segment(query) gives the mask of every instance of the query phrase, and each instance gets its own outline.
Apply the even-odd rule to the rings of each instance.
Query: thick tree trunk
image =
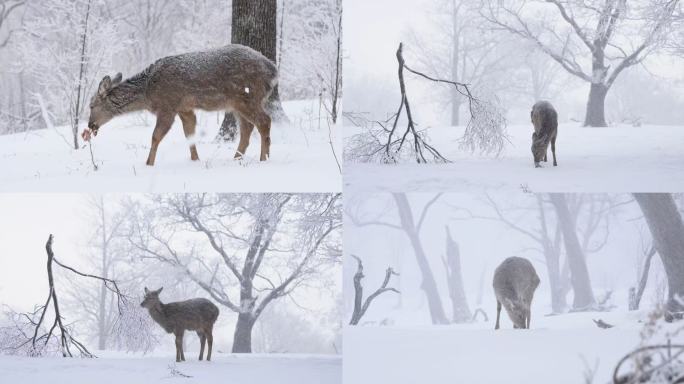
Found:
[[[671,194],[656,193],[635,193],[634,195],[643,213],[654,241],[654,246],[663,263],[668,281],[668,297],[667,308],[669,312],[684,312],[684,306],[681,301],[684,297],[684,223]]]
[[[275,63],[277,50],[277,0],[232,0],[232,9],[231,43],[244,45],[252,48],[260,52]],[[230,113],[226,113],[217,137],[224,140],[233,141],[237,134],[237,119]],[[275,122],[287,119],[280,103],[278,87],[276,87],[272,93],[267,104],[267,111]]]
[[[393,194],[398,210],[402,226],[410,241],[423,278],[421,286],[426,295],[427,300],[430,313],[433,324],[448,324],[447,318],[443,309],[441,300],[437,286],[434,277],[417,232],[411,209],[405,194],[400,193]]]
[[[550,195],[551,202],[554,206],[563,237],[571,274],[571,281],[574,294],[573,309],[578,310],[587,310],[595,306],[595,300],[586,262],[576,231],[576,225],[570,213],[565,196],[564,194],[555,193]]]
[[[608,90],[606,86],[602,84],[593,84],[592,82],[590,89],[585,118],[584,126],[599,127],[606,127],[607,125],[605,118],[605,100]]]
[[[446,227],[446,256],[445,263],[447,279],[452,306],[452,321],[455,323],[463,323],[471,321],[472,317],[463,286],[463,281],[461,267],[459,246],[451,237],[448,227]]]
[[[240,313],[238,316],[238,320],[235,329],[233,342],[232,353],[252,353],[252,332],[255,320],[251,313]]]

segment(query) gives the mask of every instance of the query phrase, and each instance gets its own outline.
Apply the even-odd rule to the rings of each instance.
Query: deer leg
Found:
[[[531,311],[532,310],[528,309],[526,311],[526,329],[529,329],[530,327],[531,315]]]
[[[249,144],[251,134],[253,133],[254,125],[250,121],[246,119],[240,114],[238,114],[239,118],[240,138],[237,151],[236,152],[234,158],[238,159],[243,157]]]
[[[212,350],[213,340],[213,330],[210,330],[206,335],[207,342],[208,346],[207,353],[207,359],[205,360],[210,361],[211,359]]]
[[[495,330],[498,330],[500,327],[500,322],[499,324],[501,309],[501,305],[500,301],[497,300],[497,315],[496,319]]]
[[[256,117],[254,122],[260,134],[261,138],[261,148],[260,161],[266,161],[270,156],[270,150],[271,140],[270,136],[271,120],[270,116],[261,109]]]
[[[204,352],[206,337],[203,332],[197,332],[198,335],[200,339],[200,343],[201,345],[199,359],[201,361],[203,360],[203,356]]]
[[[187,112],[180,112],[179,115],[183,125],[183,128],[186,139],[190,141],[189,143],[191,158],[191,160],[195,161],[199,160],[198,154],[196,148],[196,146],[193,140],[195,135],[196,125],[196,121],[197,121],[195,113],[192,111]]]
[[[185,331],[182,331],[180,338],[181,339],[180,348],[181,361],[185,361],[185,359],[183,347],[183,336],[184,338],[183,332]]]
[[[553,165],[556,166],[557,166],[556,154],[555,150],[556,136],[554,136],[551,141],[551,147],[553,158]]]
[[[176,351],[176,362],[180,362],[181,360],[182,341],[182,337],[180,333],[176,333],[175,335],[176,337],[175,341]]]
[[[153,133],[149,155],[146,164],[149,166],[153,166],[155,162],[157,150],[159,144],[164,137],[168,132],[172,125],[175,115],[174,113],[159,112],[157,116],[156,126]]]

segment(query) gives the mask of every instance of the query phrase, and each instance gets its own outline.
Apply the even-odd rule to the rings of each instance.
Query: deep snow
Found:
[[[341,176],[330,147],[329,130],[324,113],[320,114],[317,99],[282,103],[290,120],[290,124],[279,124],[272,127],[271,159],[259,163],[260,139],[255,128],[244,161],[232,160],[238,143],[217,143],[214,139],[222,118],[222,113],[198,112],[197,134],[196,139],[200,161],[192,162],[179,117],[159,147],[155,167],[145,166],[156,117],[146,112],[126,115],[114,119],[100,129],[98,136],[93,139],[93,153],[100,170],[93,171],[88,146],[75,151],[70,145],[70,128],[65,126],[9,135],[0,136],[0,191],[22,191],[45,192],[53,191],[112,192],[324,192],[341,190]],[[332,126],[333,141],[340,156],[341,151]]]
[[[438,383],[528,383],[585,384],[584,372],[596,368],[593,384],[611,382],[613,370],[618,360],[638,345],[644,312],[602,312],[598,313],[575,313],[556,316],[532,318],[531,330],[514,330],[506,317],[500,330],[494,332],[494,318],[486,322],[463,325],[437,326],[347,327],[345,334],[344,366],[343,371],[345,383],[364,384],[390,383],[395,384]],[[602,330],[595,326],[591,319],[602,319],[616,327]]]
[[[501,156],[497,158],[475,155],[459,149],[459,139],[463,133],[463,127],[432,127],[427,129],[430,144],[435,147],[453,163],[421,165],[413,163],[394,165],[345,163],[344,172],[344,187],[356,191],[426,191],[435,192],[507,187],[520,188],[534,192],[670,192],[684,189],[684,126],[649,126],[635,127],[623,125],[604,128],[581,127],[578,123],[560,124],[557,142],[558,167],[553,167],[551,161],[543,164],[545,168],[535,169],[530,149],[532,125],[514,125],[509,127],[510,142]],[[345,126],[344,131],[345,139],[360,131],[358,127]]]
[[[104,384],[132,384],[156,382],[171,383],[196,383],[209,384],[214,383],[229,384],[342,384],[341,369],[341,358],[333,356],[256,354],[250,355],[227,355],[215,353],[211,362],[197,361],[194,353],[186,354],[187,362],[175,363],[171,357],[133,357],[116,354],[104,355],[98,358],[91,359],[51,357],[47,358],[35,358],[4,356],[0,355],[0,383],[20,383],[89,384],[93,383]],[[190,378],[171,373],[174,368]]]

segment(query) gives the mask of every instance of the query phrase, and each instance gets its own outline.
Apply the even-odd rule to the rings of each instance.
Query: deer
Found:
[[[157,290],[149,290],[145,286],[144,291],[144,299],[140,305],[148,310],[151,317],[157,323],[167,332],[175,334],[176,362],[185,361],[183,346],[183,339],[185,330],[195,331],[200,339],[200,349],[199,360],[202,361],[205,347],[207,343],[207,361],[211,360],[213,337],[213,326],[219,314],[219,308],[206,298],[198,298],[177,302],[172,302],[165,304],[160,301],[159,296],[164,287]]]
[[[558,119],[556,111],[549,101],[538,101],[533,106],[530,114],[532,123],[534,127],[534,132],[532,136],[532,144],[531,148],[534,160],[535,168],[541,168],[540,161],[547,162],[547,153],[550,142],[553,159],[553,166],[557,166],[556,154],[555,147],[558,130]]]
[[[493,286],[497,302],[497,312],[495,330],[500,329],[500,316],[502,304],[513,323],[515,329],[529,329],[531,317],[531,305],[534,293],[540,282],[539,278],[531,262],[524,258],[512,256],[506,259],[496,268],[493,281]]]
[[[194,110],[233,112],[239,122],[240,138],[234,159],[242,159],[247,149],[255,125],[261,137],[260,161],[269,159],[271,140],[270,135],[271,119],[265,104],[278,83],[278,71],[274,63],[257,51],[239,44],[231,44],[214,50],[188,53],[161,58],[141,72],[123,81],[121,72],[112,77],[104,76],[90,102],[90,112],[87,129],[81,135],[86,142],[97,135],[100,128],[115,117],[137,111],[146,110],[156,115],[156,123],[152,136],[151,145],[146,165],[154,166],[159,144],[171,128],[176,116],[180,116],[185,136],[189,144],[191,161],[199,160],[194,138],[197,120]]]

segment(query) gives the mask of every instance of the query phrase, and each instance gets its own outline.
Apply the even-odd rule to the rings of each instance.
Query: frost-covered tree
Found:
[[[482,14],[494,28],[502,29],[534,44],[541,51],[553,59],[569,73],[590,85],[584,125],[596,127],[607,126],[604,107],[606,95],[620,74],[628,68],[641,63],[649,56],[663,49],[673,37],[672,28],[678,7],[679,0],[641,0],[637,1],[611,0],[483,0]]]
[[[513,86],[511,73],[515,72],[516,63],[520,61],[518,52],[520,48],[509,35],[487,28],[479,13],[475,2],[462,0],[439,0],[432,3],[428,10],[432,23],[419,29],[411,29],[408,34],[410,50],[406,50],[409,61],[417,63],[416,69],[436,77],[467,84],[473,89],[487,88],[496,90],[499,95]],[[455,126],[462,122],[461,109],[468,104],[468,100],[455,87],[443,86],[434,88],[433,94],[440,106],[449,109],[451,113],[451,125]]]
[[[135,204],[136,215],[130,217],[129,223],[131,252],[138,258],[152,264],[170,266],[188,278],[217,302],[238,315],[233,341],[233,352],[248,353],[252,351],[252,332],[256,322],[267,307],[275,301],[293,294],[301,286],[314,283],[323,275],[323,271],[339,262],[341,219],[341,196],[337,194],[232,194],[225,195],[201,194],[153,196]]]
[[[78,125],[88,105],[89,98],[105,70],[110,69],[113,58],[126,47],[118,31],[119,19],[108,15],[105,0],[46,0],[40,3],[32,2],[28,3],[20,38],[15,41],[19,55],[17,64],[25,68],[28,76],[33,78],[44,102],[48,113],[55,117],[55,123],[69,123],[72,131],[73,147],[78,150]]]

